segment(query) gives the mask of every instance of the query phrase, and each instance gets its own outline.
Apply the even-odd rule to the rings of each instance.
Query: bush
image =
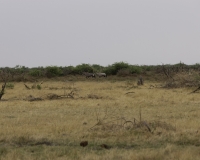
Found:
[[[45,68],[46,72],[46,76],[49,78],[59,76],[61,76],[62,72],[62,71],[59,67],[55,66],[49,66]]]
[[[88,64],[80,64],[82,65],[77,65],[74,70],[75,75],[76,74],[80,74],[84,72],[89,72],[93,73],[93,68]]]
[[[6,86],[6,88],[13,89],[14,88],[14,84],[12,83],[7,83]]]
[[[36,86],[38,90],[41,90],[41,85],[37,84],[39,85]]]
[[[118,62],[113,64],[114,70],[114,74],[117,74],[118,71],[122,69],[126,69],[129,68],[129,64],[124,62]]]
[[[64,76],[71,74],[75,73],[74,72],[74,68],[75,69],[73,66],[69,66],[67,67],[63,67],[62,70]]]
[[[30,69],[29,75],[30,75],[34,77],[41,77],[42,76],[42,72],[40,70],[36,69],[32,69],[31,71]]]
[[[96,64],[94,64],[90,67],[92,67],[94,72],[103,72],[101,71],[105,68],[103,66]]]
[[[126,76],[130,75],[131,72],[130,71],[128,68],[122,68],[124,69],[120,69],[117,73],[117,76]]]
[[[108,75],[114,75],[115,71],[114,72],[114,67],[112,65],[108,65],[108,66],[104,68],[102,72],[106,73]]]
[[[103,71],[108,75],[116,75],[117,74],[119,70],[124,69],[125,69],[129,68],[129,64],[124,62],[117,62],[113,64],[108,66],[109,67],[105,67],[105,69]]]
[[[16,65],[14,69],[14,72],[19,74],[26,73],[28,72],[29,68],[24,66]]]
[[[130,73],[135,74],[133,73],[139,74],[143,71],[142,70],[140,66],[131,66],[129,67]]]

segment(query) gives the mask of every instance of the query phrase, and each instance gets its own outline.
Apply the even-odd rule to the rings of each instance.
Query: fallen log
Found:
[[[195,93],[196,92],[199,90],[200,90],[200,85],[198,88],[191,92],[191,93]]]

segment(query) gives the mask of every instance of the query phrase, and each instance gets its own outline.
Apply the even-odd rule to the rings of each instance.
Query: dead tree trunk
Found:
[[[144,83],[143,78],[141,76],[138,80],[137,84],[139,85],[143,85]]]
[[[6,81],[2,86],[2,88],[0,92],[0,101],[1,99],[5,92],[4,92],[6,85]]]
[[[0,95],[0,101],[3,95],[4,95],[7,82],[9,80],[10,74],[8,70],[4,69],[0,70],[0,77],[3,81],[2,90],[1,88]]]

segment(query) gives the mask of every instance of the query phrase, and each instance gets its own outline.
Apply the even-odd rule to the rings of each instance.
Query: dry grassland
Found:
[[[188,94],[192,89],[183,88],[179,89],[150,88],[150,85],[159,85],[151,82],[145,82],[145,86],[137,86],[135,80],[126,80],[122,81],[89,79],[80,81],[45,81],[42,85],[42,90],[32,89],[30,90],[26,89],[23,83],[14,83],[14,89],[7,89],[3,99],[9,101],[0,101],[0,160],[9,159],[9,160],[24,159],[28,160],[39,159],[55,159],[116,160],[121,159],[134,160],[170,160],[174,159],[186,160],[190,159],[195,160],[199,159],[200,155],[200,93]],[[59,95],[66,95],[72,91],[74,98],[68,97],[51,100],[45,99],[50,92]],[[26,100],[29,95],[43,98],[44,100],[31,102]],[[84,147],[79,146],[81,141],[88,141],[88,145]],[[26,83],[30,86],[33,83]]]

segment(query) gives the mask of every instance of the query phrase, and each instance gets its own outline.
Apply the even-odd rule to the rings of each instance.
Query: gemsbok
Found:
[[[99,78],[102,77],[107,77],[106,73],[96,73],[96,74]]]
[[[84,72],[81,74],[86,76],[86,78],[92,77],[93,78],[95,78],[95,74],[94,73]]]

